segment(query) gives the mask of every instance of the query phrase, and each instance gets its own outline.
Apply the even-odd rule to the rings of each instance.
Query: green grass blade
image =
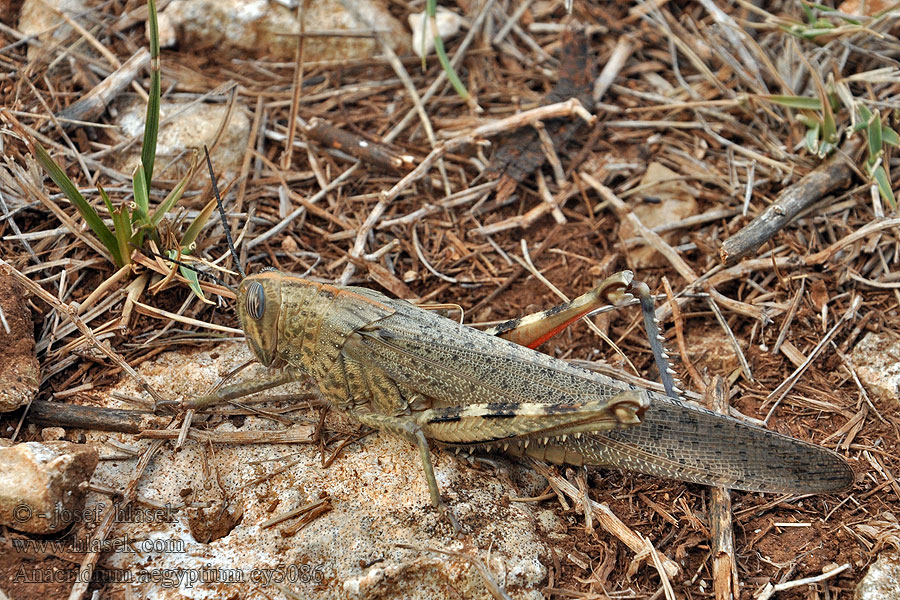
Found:
[[[439,36],[435,36],[434,42],[435,46],[435,51],[438,57],[440,63],[447,75],[448,80],[451,84],[458,95],[468,104],[472,104],[473,100],[471,96],[453,68],[446,54],[442,41]]]
[[[865,122],[863,123],[868,123],[872,116],[872,113],[868,107],[863,104],[858,104],[857,109],[859,113],[860,121]]]
[[[807,3],[801,1],[800,6],[803,11],[807,23],[812,23],[816,18],[815,12],[811,6]]]
[[[886,144],[897,147],[896,146],[900,145],[900,137],[896,131],[886,125],[883,125],[881,131],[882,140],[884,144]]]
[[[148,24],[150,43],[150,86],[141,156],[145,177],[148,187],[152,180],[159,126],[160,96],[161,92],[160,75],[160,51],[156,4],[155,0],[148,0],[149,17]]]
[[[188,248],[192,246],[203,227],[205,226],[216,207],[216,199],[211,199],[189,226],[181,241],[182,248]]]
[[[145,170],[140,163],[133,172],[133,191],[135,204],[136,208],[135,213],[136,221],[142,225],[148,222],[149,204],[149,192],[147,183]]]
[[[38,142],[34,140],[34,149],[36,158],[57,186],[75,207],[102,244],[111,254],[116,262],[117,266],[121,267],[120,258],[118,251],[118,244],[115,236],[102,220],[96,211],[83,197],[73,182]]]
[[[823,124],[822,128],[823,136],[822,135],[824,141],[832,145],[837,142],[838,138],[837,126],[834,114],[831,108],[830,104],[826,104],[824,112]]]
[[[130,258],[132,251],[130,244],[132,236],[132,228],[130,216],[126,205],[122,205],[116,210],[111,213],[114,225],[118,253],[123,265],[131,262]]]
[[[838,139],[837,126],[833,108],[825,85],[818,76],[814,73],[814,80],[816,84],[817,91],[819,94],[822,105],[823,114],[822,137],[823,141],[831,145],[836,143]]]
[[[877,184],[879,192],[882,198],[895,210],[897,209],[897,203],[891,187],[891,182],[882,164],[880,165],[873,171],[873,177]]]
[[[867,131],[868,143],[869,161],[872,165],[882,153],[882,126],[879,111],[876,110],[868,124]]]
[[[102,186],[98,184],[97,188],[100,195],[109,213],[111,214],[114,212],[114,208],[108,195],[105,190]]]
[[[790,108],[821,111],[822,105],[821,99],[817,98],[806,97],[786,95],[759,95],[758,97],[776,104]]]
[[[195,295],[202,301],[208,304],[213,304],[213,302],[209,301],[205,296],[200,285],[197,273],[192,270],[180,265],[179,269],[184,278],[188,281],[188,285]]]
[[[167,212],[169,212],[173,207],[181,198],[188,184],[193,177],[197,164],[196,155],[194,155],[189,170],[170,193],[156,209],[151,216],[149,221],[151,226],[155,229]]]
[[[841,13],[839,13],[833,8],[822,4],[816,3],[810,3],[810,6],[822,11],[827,15],[835,17],[841,19],[846,22],[852,24],[859,25],[863,22],[849,17]]]
[[[448,58],[438,31],[436,20],[436,0],[427,0],[426,7],[427,16],[430,22],[431,28],[434,33],[434,41],[435,51],[441,65],[449,81],[458,95],[472,108],[475,103],[471,96],[453,68]]]
[[[198,298],[205,303],[210,304],[214,304],[206,298],[199,283],[198,275],[195,271],[179,264],[179,270],[182,275],[188,282],[189,287]],[[174,261],[180,261],[183,254],[189,254],[189,250],[183,248],[179,251],[173,250],[166,251],[167,256]]]
[[[872,112],[864,105],[857,102],[855,108],[857,113],[854,125],[851,132],[855,133],[864,130],[868,127],[869,122],[872,118]]]

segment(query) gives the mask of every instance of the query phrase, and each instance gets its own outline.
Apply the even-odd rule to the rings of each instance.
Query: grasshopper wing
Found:
[[[641,425],[633,428],[589,434],[569,441],[564,447],[556,448],[552,444],[534,445],[516,452],[550,461],[618,467],[652,475],[709,485],[719,485],[737,490],[799,494],[834,492],[849,487],[854,481],[853,471],[844,459],[829,450],[654,393],[651,406],[644,414]]]

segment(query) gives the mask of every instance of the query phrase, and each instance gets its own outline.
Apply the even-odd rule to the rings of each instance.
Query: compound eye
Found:
[[[263,287],[259,282],[252,282],[249,287],[246,298],[246,310],[250,317],[255,320],[261,320],[265,309],[265,295]]]

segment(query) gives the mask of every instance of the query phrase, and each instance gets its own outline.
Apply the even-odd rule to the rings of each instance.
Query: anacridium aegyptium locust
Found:
[[[185,403],[186,408],[232,399],[295,381],[311,379],[329,405],[349,413],[365,425],[402,436],[419,448],[432,502],[458,528],[455,519],[442,500],[433,472],[429,444],[468,449],[496,449],[557,464],[613,466],[675,479],[742,490],[802,494],[841,490],[853,482],[853,471],[839,455],[818,446],[800,441],[567,363],[531,349],[604,300],[622,302],[637,285],[629,271],[616,273],[587,295],[547,311],[505,323],[489,332],[480,331],[364,287],[326,285],[272,271],[244,277],[237,292],[237,312],[249,346],[260,363],[273,369],[270,378],[228,385],[209,396]],[[655,353],[665,375],[664,354],[659,346]]]

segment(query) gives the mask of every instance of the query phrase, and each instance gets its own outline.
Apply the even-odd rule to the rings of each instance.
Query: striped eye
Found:
[[[258,282],[252,282],[248,289],[246,299],[246,310],[250,317],[255,320],[261,320],[265,309],[265,296],[263,286]]]

